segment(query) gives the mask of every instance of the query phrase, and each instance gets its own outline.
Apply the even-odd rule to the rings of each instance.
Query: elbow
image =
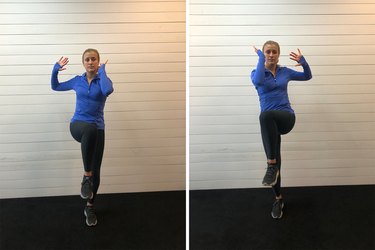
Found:
[[[264,81],[264,77],[260,76],[255,74],[255,71],[253,71],[250,77],[251,82],[252,80],[253,85],[257,87],[258,86],[262,85]]]
[[[51,89],[55,91],[57,90],[57,86],[53,84],[51,84]]]
[[[107,96],[108,96],[113,93],[114,89],[112,88],[107,89],[105,92],[104,90],[104,95]]]
[[[258,87],[259,86],[261,85],[261,81],[253,81],[254,86]]]
[[[257,79],[252,79],[253,85],[257,87],[261,85],[262,83],[262,81]]]
[[[258,86],[259,84],[259,80],[252,76],[251,75],[250,79],[253,84],[253,85]]]

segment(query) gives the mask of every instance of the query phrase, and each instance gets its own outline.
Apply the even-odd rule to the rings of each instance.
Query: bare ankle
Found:
[[[84,176],[88,176],[91,177],[92,175],[92,171],[89,172],[85,171],[84,174]]]
[[[267,163],[271,165],[275,165],[277,163],[276,160],[277,159],[269,159],[268,158]]]

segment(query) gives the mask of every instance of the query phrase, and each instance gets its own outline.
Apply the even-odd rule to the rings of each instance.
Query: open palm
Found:
[[[298,49],[297,48],[298,52],[299,53],[291,52],[289,55],[291,60],[296,61],[298,64],[295,66],[300,66],[301,64],[299,62],[302,56],[302,54],[300,50]]]
[[[61,66],[60,67],[59,71],[61,71],[66,69],[65,66],[69,63],[69,59],[66,57],[64,57],[62,56],[57,63]]]

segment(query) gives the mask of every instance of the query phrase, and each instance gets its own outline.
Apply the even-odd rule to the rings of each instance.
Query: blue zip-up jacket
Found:
[[[258,54],[259,58],[257,66],[251,73],[251,79],[258,93],[260,104],[261,112],[272,110],[282,110],[294,113],[289,100],[287,89],[289,81],[293,80],[302,81],[306,81],[312,78],[311,70],[308,64],[303,56],[301,57],[299,62],[303,68],[305,72],[300,72],[284,67],[277,66],[276,70],[276,74],[275,78],[271,72],[265,68],[265,56],[261,50],[258,50]]]
[[[58,78],[58,74],[60,66],[57,62],[53,69],[51,79],[51,88],[56,91],[63,91],[74,90],[76,93],[76,107],[75,112],[70,122],[78,121],[82,121],[96,124],[98,129],[104,129],[104,108],[107,97],[113,92],[113,85],[111,80],[107,76],[105,70],[105,64],[101,65],[96,76],[89,85],[86,77],[86,73],[80,76],[77,76],[65,82],[59,83]]]

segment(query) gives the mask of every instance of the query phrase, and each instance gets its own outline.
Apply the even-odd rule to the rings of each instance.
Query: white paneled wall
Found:
[[[107,72],[114,84],[115,92],[108,98],[105,110],[106,130],[106,146],[102,167],[102,180],[99,193],[180,190],[185,188],[185,11],[186,2],[182,0],[161,1],[157,0],[74,1],[70,0],[53,1],[39,0],[8,1],[0,0],[0,198],[78,194],[83,170],[79,144],[72,139],[69,130],[69,122],[75,107],[75,92],[53,92],[50,87],[50,76],[53,65],[62,55],[71,58],[67,70],[60,73],[60,80],[66,80],[84,72],[81,62],[81,54],[88,47],[98,48],[102,61],[108,59]]]
[[[282,138],[282,181],[284,186],[342,185],[357,184],[375,184],[375,0],[356,1],[352,0],[272,0],[268,1],[254,0],[190,0],[189,18],[190,46],[189,58],[190,70],[190,189],[202,189],[260,187],[265,170],[266,159],[261,141],[259,122],[259,103],[257,93],[249,78],[249,74],[256,64],[258,59],[251,45],[255,45],[260,49],[266,40],[277,40],[281,46],[281,54],[280,64],[294,68],[294,62],[288,59],[289,52],[300,48],[310,65],[313,73],[313,79],[307,82],[291,82],[289,86],[289,95],[297,117],[296,125],[293,131]]]

